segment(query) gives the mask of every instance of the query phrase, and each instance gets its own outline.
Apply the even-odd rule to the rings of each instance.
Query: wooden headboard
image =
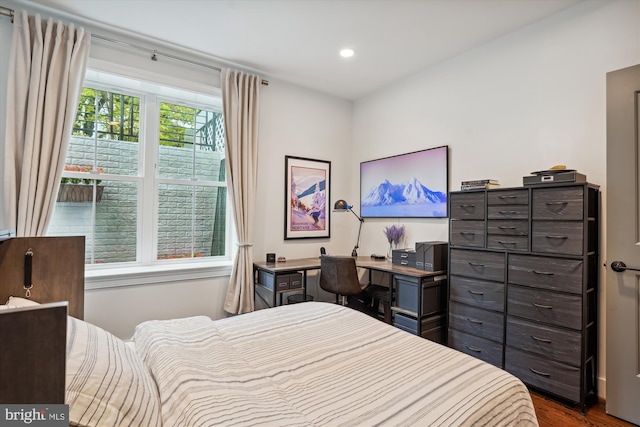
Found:
[[[0,241],[0,304],[5,304],[9,296],[25,297],[25,255],[30,248],[33,253],[32,262],[32,286],[30,299],[42,304],[46,303],[68,301],[68,314],[79,319],[84,320],[84,277],[85,255],[85,236],[72,236],[67,237],[15,237]]]
[[[67,304],[63,302],[0,311],[0,341],[3,349],[0,354],[0,404],[63,404],[65,399],[66,340],[67,322]]]

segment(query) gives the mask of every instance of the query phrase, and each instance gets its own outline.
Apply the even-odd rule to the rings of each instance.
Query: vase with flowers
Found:
[[[400,226],[392,225],[384,228],[384,233],[389,243],[389,247],[387,255],[387,259],[390,260],[392,259],[392,251],[397,248],[404,235],[405,229],[404,225]]]

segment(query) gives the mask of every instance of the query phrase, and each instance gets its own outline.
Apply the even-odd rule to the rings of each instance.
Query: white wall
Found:
[[[270,86],[261,92],[261,109],[258,181],[257,214],[255,222],[255,233],[254,260],[263,261],[268,251],[287,258],[319,256],[320,247],[324,246],[328,253],[350,253],[357,237],[357,219],[351,214],[331,213],[330,239],[302,239],[284,240],[285,190],[285,155],[331,161],[331,171],[330,208],[337,199],[346,198],[352,183],[351,169],[358,167],[352,157],[351,139],[352,103],[313,91],[271,80]],[[309,272],[309,292],[316,298],[328,299],[327,295],[318,290],[316,274]]]
[[[450,190],[458,190],[462,180],[489,178],[499,179],[502,187],[522,185],[522,176],[562,163],[587,175],[588,180],[602,187],[602,243],[606,237],[605,222],[606,178],[605,161],[606,133],[605,76],[607,72],[640,63],[640,2],[633,0],[617,1],[590,1],[417,74],[356,102],[354,109],[354,161],[362,161],[447,144],[450,148]],[[407,226],[409,244],[422,240],[447,239],[448,227],[446,220],[403,220],[398,222]],[[379,230],[392,221],[376,220],[365,223],[363,246],[365,252],[381,251],[386,241]],[[605,375],[605,292],[600,292],[599,376],[603,386]],[[354,169],[350,194],[355,201],[359,191],[357,173]],[[601,244],[601,262],[605,263],[606,255]],[[601,289],[607,286],[601,273]],[[605,395],[605,388],[600,386],[600,395]]]

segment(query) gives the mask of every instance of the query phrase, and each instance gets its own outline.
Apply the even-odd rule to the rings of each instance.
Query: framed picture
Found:
[[[331,162],[291,156],[285,156],[285,239],[316,238],[330,238],[330,212],[329,208],[331,183]]]

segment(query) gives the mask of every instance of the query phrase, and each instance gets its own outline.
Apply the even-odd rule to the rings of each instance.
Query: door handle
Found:
[[[640,271],[640,269],[627,267],[625,263],[621,261],[612,261],[611,266],[612,270],[616,272],[623,272],[627,270],[638,271]]]

